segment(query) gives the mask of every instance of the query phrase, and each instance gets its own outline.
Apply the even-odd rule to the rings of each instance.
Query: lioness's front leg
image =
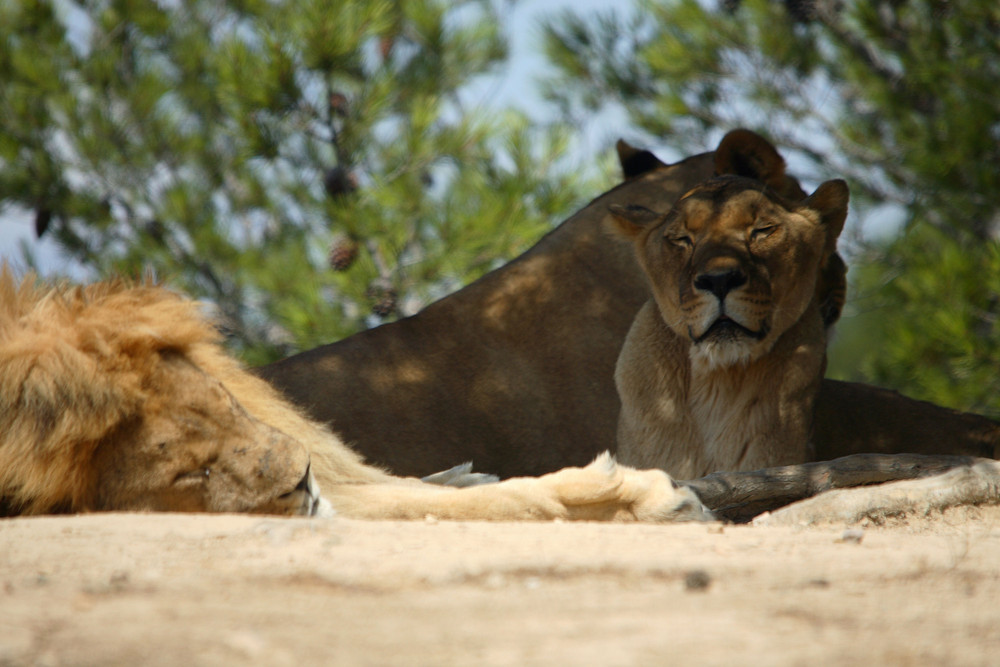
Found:
[[[338,514],[350,518],[379,519],[419,519],[429,516],[447,520],[551,520],[652,521],[656,522],[710,520],[714,518],[691,490],[677,485],[664,472],[657,470],[637,470],[619,465],[606,453],[584,468],[568,468],[536,478],[513,478],[494,484],[458,489],[401,479],[396,483],[337,485],[323,492]]]

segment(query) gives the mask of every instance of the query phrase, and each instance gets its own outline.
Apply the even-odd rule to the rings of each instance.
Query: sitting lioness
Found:
[[[811,461],[810,436],[814,402],[825,367],[826,339],[823,305],[829,302],[830,285],[822,278],[830,262],[837,262],[836,244],[847,214],[848,190],[843,180],[828,181],[803,201],[791,202],[759,180],[738,176],[720,176],[693,188],[662,216],[640,207],[612,207],[616,230],[633,241],[637,258],[649,281],[654,297],[640,309],[626,338],[614,374],[622,404],[618,432],[618,456],[624,464],[659,468],[680,479],[693,479],[717,470],[744,471]]]
[[[661,470],[639,471],[619,466],[606,454],[585,468],[567,468],[539,478],[515,478],[500,483],[453,488],[477,479],[460,466],[425,481],[396,477],[367,465],[324,426],[306,418],[264,381],[247,372],[218,346],[219,335],[197,304],[157,285],[113,281],[82,287],[39,287],[31,277],[18,282],[5,267],[0,272],[0,515],[111,510],[244,512],[323,515],[331,509],[348,518],[413,519],[432,515],[444,519],[562,519],[670,521],[711,517],[692,491],[674,484]]]

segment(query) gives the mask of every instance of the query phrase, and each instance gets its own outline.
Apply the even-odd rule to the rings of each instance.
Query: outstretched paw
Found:
[[[609,452],[604,452],[585,468],[566,468],[552,475],[557,478],[557,489],[560,500],[576,519],[619,520],[632,520],[658,522],[711,521],[716,519],[691,489],[675,483],[668,474],[660,470],[639,470],[618,464]]]

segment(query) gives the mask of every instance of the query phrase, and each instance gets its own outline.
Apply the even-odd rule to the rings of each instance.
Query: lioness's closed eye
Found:
[[[661,215],[636,207],[616,207],[611,210],[617,232],[633,242],[638,260],[648,278],[654,298],[639,312],[623,347],[615,373],[622,404],[618,448],[620,458],[629,464],[660,467],[676,477],[694,478],[716,470],[746,470],[803,462],[808,456],[813,401],[825,367],[825,298],[816,293],[822,277],[836,257],[836,243],[846,218],[848,194],[844,181],[828,181],[802,202],[792,202],[770,190],[761,180],[729,175],[709,180],[684,195],[669,212]]]

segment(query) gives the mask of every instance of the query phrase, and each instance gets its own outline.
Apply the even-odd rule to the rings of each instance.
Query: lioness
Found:
[[[347,517],[409,519],[432,515],[445,519],[567,519],[660,521],[709,518],[709,514],[691,491],[676,485],[662,471],[638,471],[618,465],[607,453],[585,468],[567,468],[539,478],[520,478],[469,488],[453,488],[390,475],[365,463],[324,426],[304,417],[265,382],[247,372],[218,345],[219,335],[194,302],[153,284],[134,285],[113,281],[82,287],[39,288],[31,277],[19,283],[5,267],[0,272],[0,515],[109,510],[146,510],[325,514],[331,508]],[[464,483],[469,476],[460,468],[435,476],[437,483]]]
[[[622,404],[618,430],[618,456],[629,464],[660,468],[681,479],[693,479],[717,470],[741,471],[806,462],[812,458],[809,444],[814,402],[825,367],[826,342],[822,305],[827,299],[828,286],[822,279],[847,216],[848,190],[843,180],[828,181],[802,202],[792,202],[757,180],[736,175],[713,178],[684,194],[667,214],[660,215],[641,207],[616,206],[611,209],[618,233],[632,240],[639,263],[648,278],[653,296],[639,311],[627,336],[616,367],[615,380]]]

